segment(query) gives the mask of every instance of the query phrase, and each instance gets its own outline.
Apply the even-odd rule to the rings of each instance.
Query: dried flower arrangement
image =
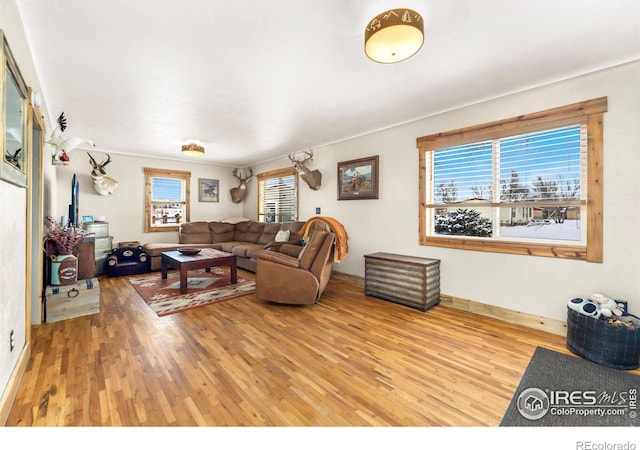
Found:
[[[84,233],[80,227],[76,227],[71,224],[67,226],[61,226],[53,217],[48,217],[46,219],[48,231],[47,239],[51,240],[55,245],[56,249],[60,255],[68,254],[72,254],[73,249],[87,236],[94,234],[95,233]]]

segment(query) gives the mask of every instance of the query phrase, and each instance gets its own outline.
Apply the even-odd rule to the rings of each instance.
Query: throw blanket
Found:
[[[342,261],[348,252],[348,235],[342,224],[334,218],[321,216],[317,216],[307,220],[299,232],[305,241],[307,240],[309,229],[309,225],[315,221],[322,221],[328,224],[336,237],[335,243],[334,260],[336,262]]]

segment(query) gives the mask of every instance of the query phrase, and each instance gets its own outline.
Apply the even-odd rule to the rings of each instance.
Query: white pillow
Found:
[[[290,235],[290,231],[288,230],[279,230],[275,237],[275,241],[278,242],[285,242],[289,240]]]
[[[230,217],[232,218],[227,218],[219,221],[221,222],[231,224],[235,224],[243,222],[247,222],[251,220],[251,219],[240,217]]]

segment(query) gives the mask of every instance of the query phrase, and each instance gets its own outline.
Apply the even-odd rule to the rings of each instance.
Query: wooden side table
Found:
[[[424,312],[440,302],[440,260],[378,252],[373,254],[365,255],[365,295],[373,296],[415,308]]]

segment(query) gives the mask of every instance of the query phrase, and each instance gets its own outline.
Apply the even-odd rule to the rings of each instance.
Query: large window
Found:
[[[258,221],[265,222],[291,222],[297,220],[297,194],[298,186],[296,169],[292,167],[263,173],[257,176],[258,182]]]
[[[417,138],[420,155],[420,244],[465,249],[602,261],[602,117],[607,107],[606,97],[483,125]]]
[[[146,204],[145,217],[145,232],[172,231],[177,231],[180,223],[190,221],[190,172],[149,168],[145,168]]]

